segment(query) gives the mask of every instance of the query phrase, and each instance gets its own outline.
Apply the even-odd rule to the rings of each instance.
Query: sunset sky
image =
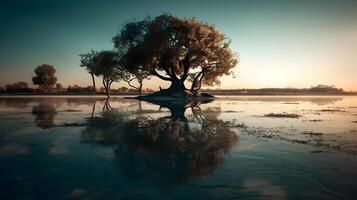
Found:
[[[52,64],[57,70],[58,82],[66,86],[76,84],[86,86],[91,84],[91,78],[79,65],[79,54],[87,52],[91,49],[99,50],[112,49],[113,45],[111,39],[123,24],[135,19],[139,20],[148,15],[155,17],[166,12],[181,17],[195,17],[201,20],[217,26],[219,30],[232,39],[232,49],[240,55],[240,62],[234,70],[237,78],[223,77],[221,88],[309,87],[320,84],[334,85],[345,90],[357,90],[357,1],[349,0],[279,1],[247,0],[221,1],[147,0],[113,1],[99,0],[95,1],[87,0],[1,0],[0,5],[0,85],[20,81],[31,83],[34,68],[41,63]],[[150,87],[156,89],[166,83],[152,80],[144,83],[144,87]]]

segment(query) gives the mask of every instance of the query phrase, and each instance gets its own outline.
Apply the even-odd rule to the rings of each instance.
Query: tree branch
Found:
[[[132,81],[136,78],[131,78],[133,79],[127,80],[126,81],[130,87],[135,88],[133,89],[139,90],[139,88],[134,86],[134,85],[131,84],[131,80]]]
[[[152,71],[151,69],[151,73],[161,79],[167,81],[172,81],[172,78],[163,76],[158,73],[154,68]]]

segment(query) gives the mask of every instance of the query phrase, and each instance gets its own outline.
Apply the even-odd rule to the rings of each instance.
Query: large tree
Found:
[[[99,75],[98,74],[96,70],[96,65],[94,61],[94,58],[97,56],[98,52],[92,50],[88,53],[81,54],[79,55],[81,59],[80,62],[80,67],[81,67],[85,68],[87,72],[91,75],[93,87],[93,92],[96,93],[96,89],[95,76]]]
[[[110,97],[110,91],[112,83],[121,80],[127,80],[128,78],[128,74],[126,70],[122,69],[120,63],[119,65],[118,57],[117,53],[112,51],[100,51],[93,59],[95,64],[96,72],[96,73],[102,77],[102,80],[104,88],[105,88],[105,92],[108,98]]]
[[[196,96],[202,85],[207,85],[212,86],[220,83],[219,79],[221,76],[231,74],[231,69],[237,64],[238,60],[236,54],[229,48],[230,41],[212,25],[199,21],[194,18],[190,19],[181,19],[171,15],[164,14],[153,19],[147,18],[141,21],[128,23],[123,28],[113,39],[116,49],[122,56],[121,60],[123,65],[128,71],[133,72],[140,70],[144,71],[165,81],[171,82],[171,86],[163,92],[169,95],[173,94],[181,96],[186,96],[188,92]],[[190,89],[185,86],[188,79],[192,82]]]
[[[55,72],[56,72],[55,68],[51,65],[45,64],[41,64],[43,65],[40,65],[34,70],[36,75],[32,79],[34,85],[39,85],[39,88],[46,92],[50,90],[55,85],[57,81],[57,77],[55,77]]]

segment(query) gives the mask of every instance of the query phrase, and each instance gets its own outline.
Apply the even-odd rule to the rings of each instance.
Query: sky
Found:
[[[164,13],[168,13],[181,17],[195,17],[200,20],[213,24],[223,33],[232,40],[231,47],[239,56],[240,62],[234,69],[235,77],[223,77],[219,88],[226,89],[251,88],[292,87],[306,88],[320,84],[333,85],[348,91],[357,89],[357,1],[349,0],[336,0],[292,1],[278,0],[274,1],[254,0],[222,0],[218,1],[200,0],[140,0],[120,1],[97,0],[0,0],[0,86],[19,81],[24,81],[31,83],[34,68],[41,64],[52,64],[57,70],[56,74],[59,82],[65,86],[76,84],[83,86],[91,85],[91,77],[79,65],[79,54],[88,52],[92,49],[99,50],[113,49],[112,38],[126,22],[142,19],[147,16],[154,17]],[[167,86],[165,82],[154,79],[144,82],[144,87],[156,89],[160,86]],[[114,84],[114,88],[125,84]]]

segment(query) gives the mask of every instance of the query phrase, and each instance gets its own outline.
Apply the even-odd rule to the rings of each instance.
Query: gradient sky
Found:
[[[92,49],[101,50],[114,48],[111,39],[123,24],[134,19],[141,19],[148,15],[153,17],[166,12],[181,17],[196,17],[201,20],[206,21],[217,26],[219,30],[232,39],[232,49],[240,55],[240,63],[234,70],[236,78],[224,77],[220,88],[251,88],[274,87],[308,87],[319,84],[335,85],[346,90],[357,90],[357,1],[349,0],[274,1],[254,0],[217,1],[151,0],[112,1],[100,0],[94,1],[88,0],[0,0],[0,85],[18,81],[26,81],[30,83],[33,75],[33,70],[37,65],[45,63],[54,65],[57,70],[58,81],[64,85],[77,83],[82,86],[91,84],[90,76],[85,71],[79,67],[79,54],[84,53]],[[163,82],[152,80],[145,83],[144,87],[150,87],[157,89],[159,85],[165,85]]]

